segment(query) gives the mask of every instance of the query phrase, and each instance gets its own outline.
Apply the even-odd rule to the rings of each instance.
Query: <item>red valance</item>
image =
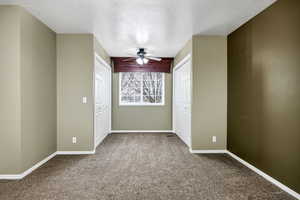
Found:
[[[170,73],[171,69],[172,61],[173,63],[173,58],[162,58],[162,60],[160,61],[148,60],[150,61],[146,64],[142,65],[137,64],[135,59],[130,60],[126,60],[129,58],[127,57],[113,57],[112,60],[114,64],[114,72],[161,72]]]

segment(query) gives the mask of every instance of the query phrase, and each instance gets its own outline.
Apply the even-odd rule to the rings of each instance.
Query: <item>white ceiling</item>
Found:
[[[227,35],[254,16],[276,1],[277,0],[0,0],[0,4],[17,4],[24,7],[51,28],[58,33],[94,33],[102,45],[111,56],[126,56],[128,52],[134,52],[136,47],[146,47],[154,56],[174,57],[177,53],[190,38],[194,34],[217,35]]]

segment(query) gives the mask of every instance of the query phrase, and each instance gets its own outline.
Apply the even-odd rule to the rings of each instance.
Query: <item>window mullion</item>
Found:
[[[158,92],[157,83],[158,79],[157,78],[158,74],[155,75],[154,89],[154,95],[155,103],[157,103],[157,90]]]
[[[141,82],[141,88],[140,92],[141,90],[140,95],[140,103],[143,104],[144,103],[143,96],[143,83],[144,85],[143,80],[144,82],[143,77],[144,77],[142,71],[141,74],[141,80],[140,78]]]

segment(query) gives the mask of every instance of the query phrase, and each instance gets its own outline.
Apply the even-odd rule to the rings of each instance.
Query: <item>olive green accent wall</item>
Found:
[[[94,58],[94,51],[107,62],[111,61],[109,57],[92,34],[57,34],[57,98],[58,104],[57,108],[58,116],[57,114],[58,122],[57,128],[58,136],[58,151],[90,151],[94,150],[94,125],[93,121],[94,117],[93,111],[94,107],[93,86]],[[87,96],[87,104],[82,104],[82,98]],[[72,143],[72,137],[77,137],[77,144]]]
[[[226,150],[227,138],[227,37],[221,36],[207,36],[197,35],[192,37],[192,110],[192,150]],[[218,137],[215,143],[212,142],[212,137],[214,136]]]
[[[240,157],[297,192],[300,193],[300,97],[300,15],[300,0],[279,0],[270,7],[228,36],[228,64],[229,68],[228,75],[229,92],[228,101],[228,149]]]
[[[5,98],[1,98],[0,109],[0,130],[1,134],[0,147],[0,174],[16,174],[24,171],[56,151],[56,46],[56,34],[46,26],[28,13],[23,8],[16,6],[0,6],[0,45],[1,53],[0,63],[1,77],[0,81],[1,93]]]
[[[172,74],[165,73],[165,106],[119,106],[119,73],[113,73],[112,86],[113,97],[112,100],[112,130],[172,130]]]

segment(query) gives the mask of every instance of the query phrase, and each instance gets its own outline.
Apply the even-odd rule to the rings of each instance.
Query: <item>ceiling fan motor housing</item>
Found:
[[[146,53],[144,48],[139,48],[138,52],[137,53],[138,56],[142,58],[144,58],[146,54]]]

